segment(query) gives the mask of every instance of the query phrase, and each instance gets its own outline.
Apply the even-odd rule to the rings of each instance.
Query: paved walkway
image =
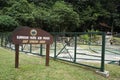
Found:
[[[78,62],[84,62],[82,61],[87,62],[100,62],[101,60],[101,51],[97,51],[97,53],[93,52],[89,51],[91,50],[86,50],[82,49],[79,47],[78,49],[77,47],[77,52],[78,54],[76,56],[77,59],[75,60]],[[58,59],[59,58],[66,60],[73,61],[74,59],[74,47],[67,47],[65,48],[69,51],[67,53],[64,49],[62,53],[58,55]],[[105,63],[110,63],[112,61],[119,61],[120,59],[120,53],[119,55],[108,51],[106,51],[105,54]],[[53,57],[54,55],[55,54],[51,54],[49,55]]]
[[[87,50],[80,48],[82,47],[77,47],[77,50],[76,59],[77,57],[76,61],[79,62],[100,62],[101,60],[101,50],[99,50],[95,52],[92,51],[88,49]],[[119,61],[120,59],[120,53],[119,51],[116,52],[119,53],[119,54],[112,53],[114,52],[112,51],[115,50],[113,51],[117,51],[113,48],[112,47],[116,47],[115,46],[111,46],[111,48],[112,49],[114,50],[111,50],[108,51],[108,49],[106,49],[105,54],[105,63],[110,63],[112,61]],[[63,50],[62,53],[60,53],[57,57],[65,60],[72,61],[74,60],[74,47],[72,47],[66,46],[66,50]],[[53,57],[54,57],[54,50],[50,50],[50,56]],[[39,47],[36,51],[35,49],[35,53],[39,53],[40,52]],[[12,45],[13,50],[14,49],[14,45]],[[57,53],[57,55],[59,51],[58,49]],[[44,51],[43,51],[44,53],[46,52]],[[20,49],[21,51],[21,46]],[[118,46],[117,48],[119,48]]]

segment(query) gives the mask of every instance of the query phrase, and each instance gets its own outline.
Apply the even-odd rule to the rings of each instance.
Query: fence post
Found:
[[[30,44],[30,53],[32,53],[32,44]]]
[[[40,44],[40,56],[42,56],[42,51],[43,53],[42,48],[42,44]]]
[[[2,34],[1,32],[0,35],[0,46],[1,46]]]
[[[23,53],[23,43],[21,46],[21,50]]]
[[[6,32],[5,37],[5,42],[4,43],[6,49],[8,41],[7,37],[8,37],[7,33]]]
[[[9,48],[11,49],[11,41],[9,44]]]
[[[75,40],[74,51],[74,64],[76,61],[76,55],[77,43],[77,36],[75,32],[74,36],[75,34]]]
[[[54,37],[54,47],[55,45],[54,52],[54,59],[56,59],[56,34]]]
[[[3,34],[2,32],[1,39],[1,47],[3,47]]]
[[[120,59],[118,62],[118,63],[120,67]]]
[[[104,72],[104,66],[105,54],[105,33],[103,31],[102,36],[102,52],[101,59],[102,57],[101,62],[101,67],[100,71]]]

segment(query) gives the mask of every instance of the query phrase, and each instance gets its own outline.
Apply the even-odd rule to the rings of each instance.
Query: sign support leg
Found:
[[[49,66],[49,53],[50,45],[48,44],[46,44],[46,66]]]
[[[15,68],[18,68],[19,66],[19,45],[17,44],[15,44]]]

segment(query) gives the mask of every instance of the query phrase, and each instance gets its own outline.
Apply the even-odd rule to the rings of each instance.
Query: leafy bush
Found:
[[[0,15],[0,32],[7,31],[11,31],[16,27],[18,26],[17,20],[16,22],[12,17],[5,15]]]
[[[98,40],[100,40],[100,36],[96,34],[94,34],[91,32],[100,32],[97,30],[92,29],[87,31],[90,32],[92,33],[88,33],[85,34],[80,36],[80,37],[82,40],[84,44],[86,44],[97,43]]]

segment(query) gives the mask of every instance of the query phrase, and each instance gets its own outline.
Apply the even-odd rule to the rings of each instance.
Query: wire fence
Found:
[[[108,42],[105,36],[105,33],[101,32],[64,32],[66,33],[60,32],[51,32],[51,33],[54,37],[54,43],[51,45],[50,50],[50,57],[53,57],[55,59],[59,59],[65,61],[71,62],[77,64],[79,64],[85,66],[91,67],[97,69],[101,69],[99,70],[104,71],[104,66],[105,62],[109,63],[116,62],[120,64],[120,59],[115,60],[109,59],[111,58],[105,59],[106,57],[105,55],[107,54],[108,46],[105,49],[105,42],[107,46],[108,44]],[[27,53],[30,53],[35,55],[39,55],[42,56],[47,54],[45,54],[46,49],[46,45],[42,44],[23,44],[21,45],[20,46],[19,51]],[[14,50],[15,48],[13,43],[12,45],[11,39],[10,37],[11,33],[0,33],[0,46],[3,47],[8,48]],[[108,57],[112,56],[110,55],[112,54],[108,55],[106,56]]]

